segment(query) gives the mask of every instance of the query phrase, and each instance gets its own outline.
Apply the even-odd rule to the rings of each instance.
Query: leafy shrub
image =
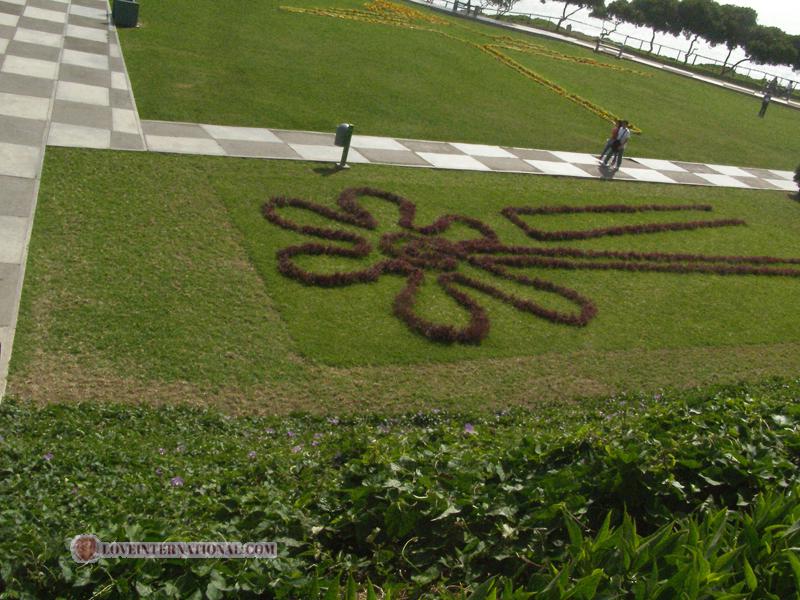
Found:
[[[0,408],[0,596],[33,598],[110,596],[319,598],[368,592],[374,581],[383,597],[487,597],[491,589],[502,598],[564,598],[627,597],[635,598],[720,597],[722,593],[786,599],[800,591],[800,564],[794,551],[800,544],[800,381],[651,397],[627,395],[595,401],[580,409],[555,407],[495,414],[457,414],[435,411],[385,419],[374,415],[338,419],[299,415],[286,418],[234,417],[195,408],[81,404],[38,407],[9,399]],[[93,565],[76,565],[69,556],[68,541],[78,533],[95,533],[102,541],[269,540],[279,543],[278,560],[102,560]]]

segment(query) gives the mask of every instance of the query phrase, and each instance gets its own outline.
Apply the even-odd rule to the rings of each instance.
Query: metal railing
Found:
[[[701,67],[708,67],[707,74],[712,77],[720,77],[719,73],[715,74],[709,69],[728,67],[734,73],[754,81],[741,81],[740,84],[754,86],[759,79],[763,87],[770,85],[782,90],[788,99],[792,93],[800,91],[800,80],[788,78],[756,67],[739,65],[733,66],[717,59],[700,54],[694,51],[690,52],[654,41],[652,52],[650,48],[651,41],[607,29],[604,24],[600,26],[567,17],[563,21],[561,31],[564,35],[573,36],[577,32],[593,38],[604,38],[621,46],[622,51],[631,51],[677,62],[678,68],[682,65],[695,67],[695,71]],[[496,18],[520,17],[525,19],[546,21],[555,26],[562,18],[549,15],[512,11],[500,15],[495,11],[481,7],[477,0],[424,0],[429,4],[466,15]]]

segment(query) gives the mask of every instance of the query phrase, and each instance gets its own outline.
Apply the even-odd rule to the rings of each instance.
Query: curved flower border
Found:
[[[608,236],[690,230],[703,228],[745,225],[745,221],[738,219],[730,219],[698,221],[644,224],[591,229],[582,231],[562,231],[550,232],[531,227],[520,215],[549,215],[587,213],[634,213],[680,211],[713,211],[711,205],[603,205],[601,206],[584,206],[580,207],[566,206],[538,207],[505,207],[501,212],[505,217],[524,231],[529,237],[541,241],[556,241],[586,239]]]
[[[376,281],[383,274],[405,275],[407,284],[394,299],[393,312],[411,329],[434,342],[477,344],[488,335],[490,324],[485,308],[456,286],[462,286],[486,293],[523,311],[553,322],[584,327],[598,312],[593,303],[573,290],[544,280],[511,273],[480,254],[503,248],[493,230],[479,220],[460,215],[445,215],[427,226],[417,226],[415,222],[416,206],[406,199],[390,192],[365,187],[347,189],[337,198],[338,211],[303,199],[274,197],[261,208],[265,218],[279,227],[335,242],[344,242],[350,246],[313,243],[290,246],[277,251],[278,269],[283,275],[306,284],[325,287],[342,286]],[[333,256],[364,259],[372,250],[372,245],[361,235],[344,230],[298,224],[277,214],[281,208],[292,207],[307,210],[337,222],[370,230],[377,228],[377,220],[357,203],[360,196],[368,196],[385,200],[398,206],[400,214],[398,221],[401,231],[384,235],[378,246],[386,257],[365,269],[327,274],[312,273],[299,267],[293,260],[299,256]],[[444,271],[435,278],[442,290],[469,313],[469,323],[464,327],[435,323],[420,316],[413,310],[426,270]],[[556,294],[577,305],[580,311],[570,313],[549,309],[535,302],[518,297],[456,271],[459,261],[465,261],[484,271],[538,290]],[[479,237],[461,242],[450,242],[438,236],[456,222],[475,230]],[[406,242],[399,250],[396,245],[397,241]]]
[[[582,269],[730,275],[763,275],[800,277],[800,269],[784,266],[800,264],[800,260],[763,256],[714,256],[689,254],[622,252],[503,245],[491,227],[476,219],[460,215],[446,214],[427,226],[415,225],[416,205],[397,194],[367,187],[346,189],[337,198],[337,210],[299,198],[275,197],[261,207],[264,217],[281,228],[332,242],[327,244],[312,242],[285,247],[277,252],[278,271],[284,275],[307,285],[332,287],[374,282],[385,274],[406,276],[406,284],[393,301],[393,312],[412,330],[433,341],[448,343],[478,344],[489,334],[490,322],[485,309],[461,288],[468,288],[495,298],[521,311],[558,324],[580,327],[587,325],[598,313],[594,302],[573,289],[536,277],[532,277],[510,270],[519,268]],[[306,210],[335,222],[374,231],[378,224],[373,215],[359,204],[359,198],[364,196],[381,199],[398,206],[400,231],[382,235],[378,247],[384,257],[366,268],[347,272],[315,273],[299,267],[295,261],[298,256],[330,256],[360,259],[368,257],[374,248],[362,235],[346,230],[299,224],[280,215],[280,210],[289,207]],[[542,235],[519,218],[520,214],[635,213],[654,211],[711,211],[708,205],[602,205],[596,206],[506,207],[501,213],[529,235],[533,232]],[[437,271],[436,281],[442,290],[469,314],[469,323],[463,327],[436,323],[419,316],[415,310],[418,294],[428,271]],[[604,236],[744,225],[742,220],[724,220],[649,224],[578,231],[550,231],[546,240],[590,239]],[[560,296],[578,308],[572,312],[552,310],[458,271],[459,264],[467,264],[495,277]],[[477,234],[475,238],[454,242],[439,236],[455,223],[465,225]]]

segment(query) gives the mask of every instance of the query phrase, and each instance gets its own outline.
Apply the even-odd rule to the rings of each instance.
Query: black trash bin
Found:
[[[138,22],[139,3],[134,0],[114,0],[112,8],[112,19],[115,26],[120,27],[136,27]]]

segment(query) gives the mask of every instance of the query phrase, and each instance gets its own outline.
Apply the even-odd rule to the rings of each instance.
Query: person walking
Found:
[[[771,100],[771,94],[769,90],[767,90],[764,95],[762,101],[761,107],[758,116],[762,118],[764,117],[768,106]]]
[[[611,151],[602,162],[603,166],[607,166],[610,159],[614,156],[614,169],[617,170],[620,168],[625,148],[630,138],[631,134],[627,120],[622,120],[618,129],[617,134],[613,142],[612,141]]]
[[[612,147],[617,136],[620,127],[623,122],[617,118],[614,128],[612,129],[610,137],[606,141],[606,143],[601,153],[599,158],[600,162],[604,162],[606,155],[611,153]]]

